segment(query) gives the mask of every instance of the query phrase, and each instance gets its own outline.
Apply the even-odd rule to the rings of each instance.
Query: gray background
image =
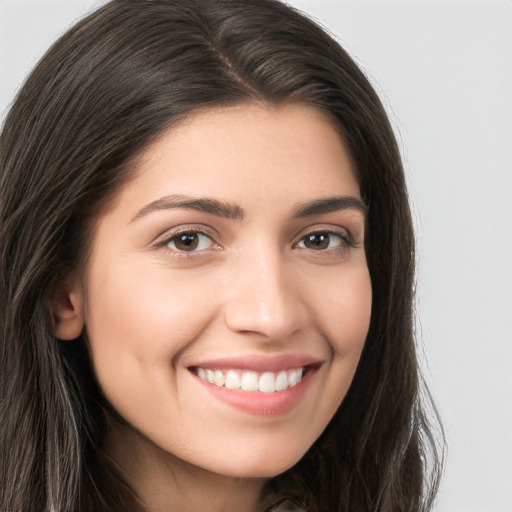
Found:
[[[449,446],[448,461],[436,512],[512,512],[512,443],[510,439],[512,419],[512,343],[509,323],[512,316],[512,272],[511,268],[512,240],[512,164],[512,0],[379,0],[294,0],[290,2],[314,16],[339,39],[369,75],[387,107],[402,145],[416,223],[419,253],[418,292],[418,325],[424,371],[444,420]],[[101,2],[90,0],[0,0],[0,120],[24,77],[53,40],[76,19]]]

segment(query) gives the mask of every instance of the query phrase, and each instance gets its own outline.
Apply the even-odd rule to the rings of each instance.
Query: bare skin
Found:
[[[62,339],[75,339],[86,326],[94,370],[106,399],[134,430],[113,430],[106,442],[128,479],[150,512],[261,511],[260,495],[264,482],[294,466],[321,434],[340,405],[352,381],[368,331],[372,294],[364,246],[365,210],[348,152],[334,127],[320,112],[303,105],[270,106],[249,104],[193,114],[184,124],[164,134],[142,155],[134,178],[125,185],[98,221],[86,270],[61,292],[55,334]]]
[[[125,427],[117,426],[106,441],[110,454],[131,486],[138,491],[138,496],[149,512],[171,512],[175,511],[188,512],[208,511],[215,512],[261,512],[264,506],[259,498],[266,479],[238,479],[227,477],[201,469],[167,453],[162,453],[161,449],[146,439]]]

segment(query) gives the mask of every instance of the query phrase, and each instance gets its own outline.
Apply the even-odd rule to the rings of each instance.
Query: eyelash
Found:
[[[302,236],[298,242],[294,244],[294,247],[297,247],[301,249],[314,251],[314,252],[339,251],[344,251],[350,248],[355,248],[358,246],[355,242],[346,232],[338,230],[331,228],[327,228],[323,229],[316,229],[309,232]],[[340,246],[335,248],[321,249],[316,251],[307,247],[299,247],[299,244],[303,243],[308,237],[319,236],[325,236],[325,235],[329,236],[331,242],[333,237],[337,237],[340,241]]]
[[[192,234],[195,234],[206,237],[210,240],[212,244],[217,245],[220,249],[220,245],[216,243],[213,236],[207,232],[206,232],[204,228],[194,227],[188,227],[180,230],[162,238],[158,239],[153,246],[158,249],[165,249],[172,253],[173,256],[179,258],[189,258],[196,257],[206,249],[189,251],[183,251],[176,248],[174,249],[168,246],[173,242],[177,240],[180,236]]]
[[[302,250],[308,250],[314,253],[337,252],[343,252],[351,248],[356,248],[357,244],[345,231],[337,230],[332,228],[314,229],[304,234],[292,247]],[[187,227],[173,233],[169,236],[165,236],[154,243],[155,249],[167,249],[175,258],[191,258],[200,256],[202,252],[209,249],[203,249],[187,251],[169,247],[169,245],[177,240],[180,236],[192,234],[198,235],[206,237],[210,240],[212,245],[216,245],[218,250],[222,247],[217,243],[212,235],[206,232],[204,228],[194,227]],[[326,235],[330,237],[330,243],[334,236],[340,240],[340,247],[320,249],[317,250],[306,247],[300,247],[299,244],[303,243],[308,237]]]

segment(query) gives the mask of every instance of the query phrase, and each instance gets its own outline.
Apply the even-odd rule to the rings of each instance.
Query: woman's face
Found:
[[[100,217],[84,279],[84,316],[95,373],[106,398],[127,422],[162,453],[211,472],[234,477],[271,477],[293,466],[320,435],[340,405],[353,378],[368,331],[371,305],[371,287],[364,249],[365,213],[351,163],[342,141],[329,121],[310,106],[290,105],[273,108],[255,105],[242,105],[194,114],[187,122],[165,134],[144,153],[135,177],[122,189],[109,210]]]

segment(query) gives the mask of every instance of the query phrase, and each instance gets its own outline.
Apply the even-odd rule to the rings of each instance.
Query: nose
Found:
[[[286,263],[281,256],[278,251],[273,252],[262,249],[256,252],[249,258],[240,258],[236,265],[236,271],[231,275],[232,283],[229,287],[228,299],[225,308],[225,320],[228,327],[231,331],[241,333],[254,333],[273,341],[285,341],[302,328],[307,320],[307,309],[301,297],[300,287],[286,267]]]

